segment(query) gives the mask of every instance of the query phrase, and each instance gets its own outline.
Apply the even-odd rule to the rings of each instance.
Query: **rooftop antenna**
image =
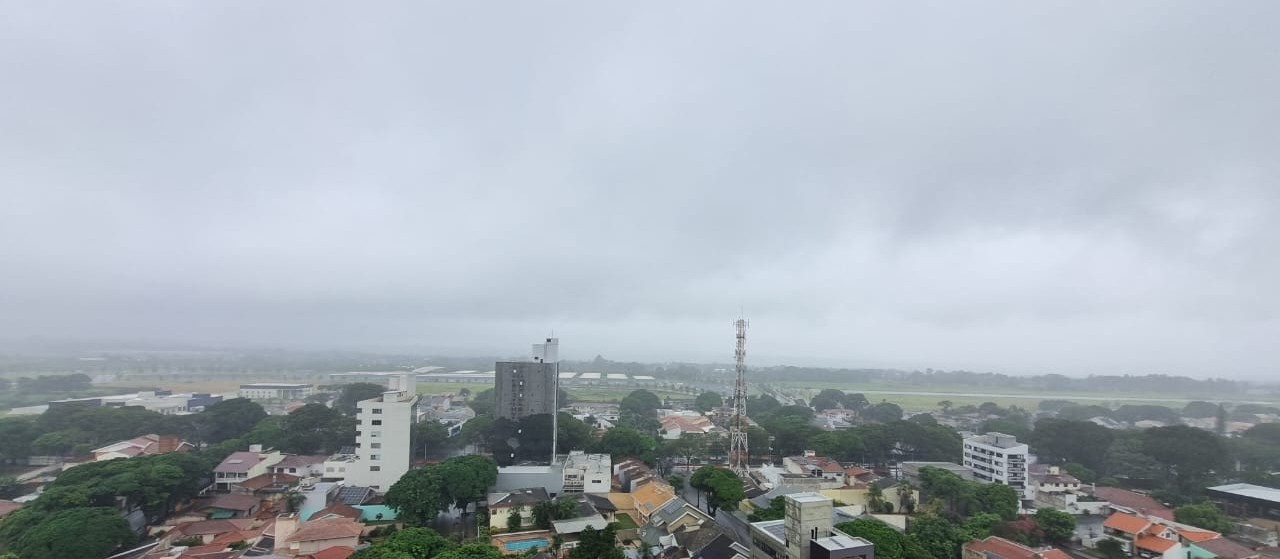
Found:
[[[728,464],[730,468],[741,476],[747,475],[749,468],[749,459],[747,434],[746,399],[747,388],[745,376],[746,369],[745,362],[745,332],[749,322],[741,317],[735,321],[736,333],[735,367],[736,379],[733,396],[732,414],[729,432],[730,444],[728,456]]]

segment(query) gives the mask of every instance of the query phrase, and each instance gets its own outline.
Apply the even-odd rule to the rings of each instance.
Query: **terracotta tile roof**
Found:
[[[344,518],[357,519],[360,517],[361,511],[350,505],[340,502],[334,502],[328,506],[310,515],[307,520],[318,520],[330,515]]]
[[[647,517],[675,497],[673,488],[664,482],[652,481],[637,488],[631,493],[634,503],[634,508]]]
[[[253,525],[253,520],[249,519],[227,519],[225,520],[208,520],[189,522],[178,525],[174,531],[182,536],[207,535],[214,535],[245,530],[247,530]]]
[[[301,478],[298,476],[283,473],[273,474],[269,473],[256,476],[234,484],[237,486],[251,491],[255,491],[269,487],[280,486],[291,486],[297,483]]]
[[[1201,542],[1214,539],[1221,536],[1216,532],[1199,530],[1183,529],[1177,529],[1177,532],[1180,537],[1191,542]]]
[[[307,556],[306,557],[310,559],[346,559],[355,552],[354,548],[346,546],[333,546]]]
[[[1139,517],[1124,513],[1117,512],[1112,514],[1104,523],[1104,527],[1114,529],[1132,535],[1141,533],[1151,525],[1150,521]]]
[[[237,511],[249,511],[259,506],[261,502],[259,498],[251,495],[244,495],[228,494],[226,495],[220,495],[214,499],[208,504],[208,508],[218,508]]]
[[[994,555],[1006,559],[1071,559],[1068,555],[1060,550],[1053,548],[1034,549],[1016,542],[995,536],[991,536],[981,540],[972,540],[964,545],[965,549],[990,556]]]
[[[331,518],[309,521],[301,524],[297,531],[288,538],[289,542],[316,541],[357,537],[363,532],[363,524],[347,518]]]
[[[1149,496],[1123,489],[1111,487],[1095,487],[1094,492],[1095,496],[1115,505],[1130,509],[1149,516],[1153,516],[1168,520],[1174,520],[1173,511]]]
[[[1139,535],[1135,540],[1136,547],[1160,553],[1163,553],[1178,544],[1179,542],[1156,536],[1143,533]]]
[[[1193,545],[1202,549],[1218,557],[1225,559],[1244,559],[1261,555],[1261,553],[1234,541],[1224,538],[1216,538],[1211,540],[1196,542]]]

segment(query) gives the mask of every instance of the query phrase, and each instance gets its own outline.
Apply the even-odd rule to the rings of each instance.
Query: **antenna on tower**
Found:
[[[729,432],[730,444],[728,456],[728,464],[730,468],[741,476],[745,476],[749,469],[749,458],[747,433],[746,400],[747,392],[745,374],[746,370],[745,361],[745,332],[749,322],[741,317],[734,322],[736,329],[736,339],[735,362],[736,380],[733,396],[732,415]]]

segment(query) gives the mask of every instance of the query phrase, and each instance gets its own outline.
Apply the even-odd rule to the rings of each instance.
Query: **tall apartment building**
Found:
[[[348,465],[345,478],[348,485],[370,487],[380,492],[385,492],[409,470],[411,455],[410,435],[416,418],[416,407],[418,400],[415,375],[408,373],[390,379],[388,390],[378,397],[357,403],[357,425],[356,460]]]
[[[784,496],[784,519],[750,523],[752,543],[751,559],[874,559],[874,545],[865,539],[848,535],[833,527],[833,500],[818,493],[798,493]]]
[[[495,383],[494,392],[497,417],[512,420],[518,420],[531,415],[550,414],[552,418],[552,443],[551,462],[555,463],[558,423],[558,389],[559,383],[558,338],[546,338],[545,343],[533,344],[530,361],[495,363]]]
[[[963,465],[973,469],[973,477],[976,481],[1009,485],[1017,490],[1020,499],[1025,500],[1035,499],[1033,489],[1028,482],[1028,464],[1029,446],[1018,442],[1015,436],[994,432],[976,435],[963,440]]]

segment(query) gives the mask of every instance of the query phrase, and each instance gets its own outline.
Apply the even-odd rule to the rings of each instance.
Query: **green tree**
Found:
[[[282,451],[300,454],[333,453],[343,446],[355,443],[356,420],[332,408],[319,404],[307,404],[284,417],[282,425],[284,436],[280,447]],[[370,426],[361,426],[365,428],[377,428]]]
[[[616,543],[616,528],[611,524],[600,530],[595,530],[590,527],[585,528],[579,535],[579,542],[577,546],[568,552],[567,559],[623,559],[623,553]]]
[[[469,402],[469,406],[477,415],[488,416],[493,416],[496,408],[495,394],[493,388],[488,388],[475,393],[471,398]]]
[[[214,443],[240,438],[251,431],[267,414],[260,405],[245,398],[234,398],[219,402],[207,407],[204,411],[194,415],[195,437],[202,442]]]
[[[755,522],[771,520],[782,520],[785,516],[785,497],[780,496],[772,498],[768,507],[751,512],[748,517],[749,522]]]
[[[1101,538],[1095,545],[1096,551],[1105,559],[1125,559],[1129,557],[1129,553],[1125,549],[1122,543],[1117,540],[1110,538]]]
[[[1108,429],[1088,421],[1071,421],[1062,419],[1046,418],[1036,422],[1028,441],[1034,452],[1048,463],[1077,463],[1095,471],[1100,471],[1104,466],[1104,458],[1114,439],[1114,434]]]
[[[970,538],[975,539],[984,539],[992,535],[994,530],[1003,520],[998,514],[983,513],[971,516],[966,519],[964,523],[963,528]]]
[[[781,403],[771,395],[749,395],[746,401],[747,415],[755,419],[759,422],[761,417],[765,416],[782,407]]]
[[[523,524],[523,519],[519,507],[513,507],[509,513],[506,522],[507,529],[511,532],[515,532],[520,530]]]
[[[1038,510],[1034,516],[1035,523],[1044,534],[1045,539],[1057,544],[1066,544],[1074,534],[1076,527],[1076,518],[1069,513],[1055,509],[1043,508]]]
[[[901,407],[896,404],[888,402],[883,402],[870,406],[863,415],[866,419],[882,423],[887,423],[901,420],[903,416],[903,411]]]
[[[338,398],[334,402],[333,409],[341,413],[352,416],[356,415],[358,402],[371,399],[378,398],[387,390],[386,386],[374,383],[360,382],[342,385]]]
[[[968,534],[944,518],[933,514],[925,514],[913,518],[909,524],[908,535],[913,538],[931,555],[937,559],[959,559],[961,547],[969,539]]]
[[[713,516],[717,510],[724,507],[733,507],[744,498],[743,482],[732,470],[709,465],[698,469],[690,479],[690,485],[699,491],[699,495],[706,493],[706,508]]]
[[[1209,503],[1194,504],[1177,507],[1174,512],[1176,521],[1182,523],[1221,533],[1230,533],[1233,527],[1232,523],[1222,511],[1216,505]]]
[[[704,413],[709,412],[724,405],[723,398],[718,392],[710,391],[700,393],[695,400],[695,407]]]
[[[414,424],[411,430],[410,444],[413,456],[424,457],[434,450],[438,451],[447,445],[449,441],[448,429],[442,424],[437,421],[428,419]]]
[[[1191,401],[1185,405],[1181,412],[1182,416],[1190,418],[1205,418],[1216,417],[1219,408],[1218,404],[1205,401]]]
[[[851,429],[843,429],[831,431],[824,431],[813,436],[810,440],[810,446],[821,455],[841,461],[853,461],[864,453],[865,448],[857,432]]]
[[[966,516],[971,508],[976,506],[976,484],[965,480],[953,473],[939,468],[931,467],[925,467],[920,469],[920,475],[923,492],[928,499],[940,501],[948,512],[955,515]]]
[[[621,400],[619,407],[619,426],[632,428],[645,433],[656,433],[659,427],[659,423],[657,419],[657,409],[662,407],[661,400],[654,394],[646,390],[641,389],[633,391]]]
[[[597,452],[611,455],[615,462],[627,457],[634,457],[651,464],[655,461],[657,444],[654,438],[635,429],[619,426],[608,431],[600,440],[597,446]]]
[[[1226,448],[1220,437],[1211,432],[1183,425],[1147,429],[1143,434],[1142,452],[1164,465],[1165,478],[1178,495],[1196,495],[1216,470],[1226,466]]]
[[[31,454],[31,441],[37,437],[34,422],[26,418],[15,417],[0,419],[0,459],[7,463],[24,462]]]
[[[22,534],[8,547],[24,559],[56,559],[105,557],[120,546],[134,542],[135,537],[124,518],[112,508],[101,507],[70,509],[54,513]]]
[[[934,559],[915,539],[899,532],[881,521],[871,518],[860,518],[855,520],[839,524],[836,528],[849,535],[866,539],[875,545],[875,552],[877,559]]]
[[[385,503],[398,511],[399,519],[410,525],[422,526],[432,521],[451,504],[446,497],[439,473],[434,469],[429,467],[409,471],[390,487],[385,496]]]
[[[974,492],[974,497],[977,507],[977,512],[995,514],[1007,521],[1012,520],[1017,517],[1019,506],[1019,497],[1017,491],[1011,486],[1000,484],[979,484]]]
[[[574,518],[578,513],[578,504],[573,498],[566,495],[561,495],[555,499],[536,503],[533,508],[534,523],[539,529],[550,530],[554,521]]]
[[[845,393],[842,391],[834,389],[822,389],[810,402],[810,406],[819,412],[830,409],[840,409],[844,407]]]
[[[592,447],[596,441],[594,429],[581,420],[568,413],[560,412],[558,418],[558,438],[557,442],[558,452],[566,454],[574,450],[584,450]]]
[[[486,543],[467,543],[447,550],[434,556],[434,559],[503,559],[500,551],[495,547]]]
[[[480,455],[465,455],[450,458],[437,465],[427,467],[434,470],[439,478],[442,489],[441,497],[456,508],[462,511],[470,503],[481,499],[485,496],[487,489],[495,484],[497,479],[497,465],[492,458]]]

